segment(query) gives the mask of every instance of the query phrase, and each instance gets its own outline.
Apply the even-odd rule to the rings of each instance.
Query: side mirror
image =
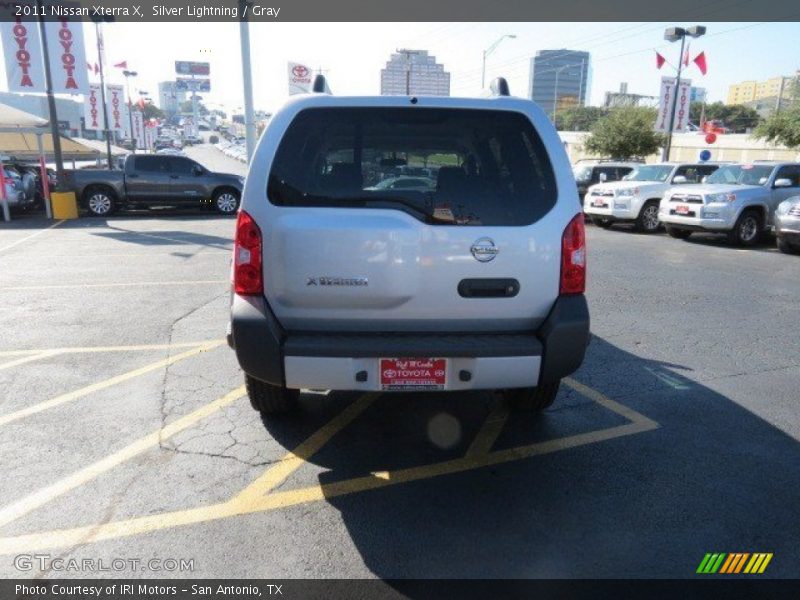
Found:
[[[196,177],[197,176],[203,175],[204,171],[204,170],[201,166],[197,165],[196,164],[193,168],[193,173]]]
[[[792,187],[792,182],[790,179],[786,178],[778,178],[780,179],[776,179],[773,185],[774,188],[783,188]]]
[[[708,178],[708,176],[703,176],[701,179],[701,183],[706,183],[706,182]]]
[[[673,183],[676,184],[686,184],[688,181],[686,177],[682,175],[678,175],[673,178]]]
[[[600,182],[606,182],[608,178],[606,173],[605,172],[601,172],[598,178]]]

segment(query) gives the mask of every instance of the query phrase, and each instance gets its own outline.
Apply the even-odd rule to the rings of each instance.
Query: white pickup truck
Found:
[[[632,222],[637,230],[644,233],[656,232],[661,226],[659,219],[659,203],[665,191],[675,185],[698,184],[707,176],[713,173],[720,165],[713,163],[685,163],[671,162],[638,166],[621,181],[594,185],[589,188],[584,199],[584,211],[597,226],[607,228],[616,222]]]

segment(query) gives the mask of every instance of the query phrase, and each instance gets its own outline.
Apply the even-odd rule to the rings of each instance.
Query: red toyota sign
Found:
[[[293,75],[298,78],[303,78],[307,77],[309,73],[309,69],[303,65],[295,65],[292,69]]]

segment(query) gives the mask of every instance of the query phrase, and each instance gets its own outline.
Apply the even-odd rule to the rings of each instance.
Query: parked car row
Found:
[[[584,211],[599,227],[608,228],[617,222],[632,223],[637,231],[651,234],[664,226],[670,236],[685,240],[695,232],[709,232],[725,234],[730,243],[746,246],[756,245],[767,233],[775,234],[780,251],[791,252],[800,248],[800,163],[760,161],[752,164],[712,163],[663,163],[638,166],[620,181],[599,183],[589,187],[584,199]]]
[[[44,193],[41,178],[40,168],[38,164],[29,164],[18,162],[6,162],[3,164],[5,183],[5,196],[10,209],[16,211],[24,211],[43,207]],[[48,169],[49,186],[54,189],[56,179],[54,170]]]
[[[214,146],[221,151],[227,156],[246,163],[247,159],[246,149],[244,144],[244,140],[239,138],[233,138],[230,140],[225,140],[221,141]]]

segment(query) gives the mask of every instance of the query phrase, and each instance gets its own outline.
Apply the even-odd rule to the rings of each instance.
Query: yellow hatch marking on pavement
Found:
[[[195,347],[226,341],[221,339],[190,342],[178,342],[158,344],[149,344],[106,346],[71,347],[53,348],[49,348],[25,350],[0,351],[0,357],[21,356],[25,356],[35,354],[45,354],[49,353],[56,354],[89,353],[114,352],[137,351],[155,350],[173,348]]]
[[[60,220],[45,228],[37,231],[29,235],[10,244],[0,248],[0,252],[10,249],[31,239],[41,234],[62,224],[65,220]]]
[[[117,466],[152,448],[157,447],[161,441],[165,440],[186,429],[198,421],[207,417],[234,402],[245,394],[244,385],[192,412],[137,440],[108,456],[27,496],[22,498],[0,510],[0,526],[5,525],[35,510],[45,504],[75,488],[88,482]]]
[[[466,457],[472,457],[480,455],[484,455],[489,452],[499,436],[509,416],[509,411],[507,406],[501,398],[495,399],[495,401],[484,423],[466,452]]]
[[[51,350],[32,354],[8,362],[6,363],[0,364],[0,370],[2,370],[14,367],[31,362],[45,358],[58,355],[58,351]]]
[[[284,508],[359,492],[468,471],[487,466],[496,465],[645,432],[658,428],[658,423],[639,413],[570,378],[566,378],[563,383],[630,421],[623,425],[542,442],[449,460],[432,464],[372,474],[341,481],[285,491],[271,491],[323,446],[337,433],[359,415],[373,399],[368,395],[357,400],[231,500],[207,506],[67,529],[0,538],[0,554],[28,552],[131,536],[191,524],[208,522],[236,516]]]
[[[0,292],[5,291],[13,291],[63,289],[80,288],[131,287],[156,286],[199,285],[220,284],[229,283],[231,281],[223,279],[224,280],[197,280],[175,281],[124,282],[75,284],[50,285],[32,286],[16,286],[0,287]]]
[[[127,372],[97,383],[63,394],[51,399],[5,415],[0,415],[0,426],[74,400],[134,378],[159,369],[217,347],[223,344],[223,340],[202,345],[193,349]]]
[[[352,403],[340,413],[285,456],[276,464],[270,468],[261,476],[239,493],[231,502],[245,504],[258,500],[286,480],[289,476],[322,448],[335,435],[350,423],[368,407],[380,394],[370,393],[362,396]]]

